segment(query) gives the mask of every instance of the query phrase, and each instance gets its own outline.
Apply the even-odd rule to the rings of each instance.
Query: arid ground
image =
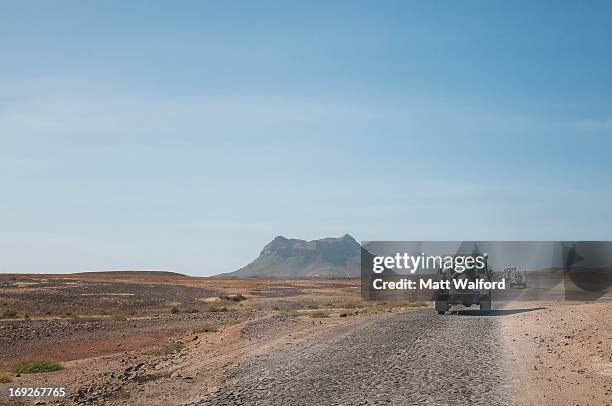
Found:
[[[273,280],[194,278],[172,275],[106,273],[71,275],[0,275],[0,383],[0,404],[20,404],[7,396],[9,387],[62,385],[70,389],[64,400],[32,399],[23,404],[115,404],[119,405],[228,404],[371,404],[379,402],[405,403],[455,404],[468,401],[474,404],[558,405],[562,404],[599,405],[612,403],[612,301],[582,303],[550,302],[499,304],[486,316],[470,309],[438,317],[428,303],[379,303],[361,301],[358,279],[301,280]],[[15,368],[21,361],[54,361],[63,369],[42,373],[17,373]]]

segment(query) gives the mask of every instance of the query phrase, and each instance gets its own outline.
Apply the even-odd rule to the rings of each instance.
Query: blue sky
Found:
[[[612,2],[513,1],[445,2],[388,1],[378,2],[42,2],[2,1],[0,11],[0,272],[71,272],[106,269],[166,269],[200,276],[234,270],[252,260],[274,235],[310,239],[349,233],[359,240],[510,240],[612,240],[612,25]]]

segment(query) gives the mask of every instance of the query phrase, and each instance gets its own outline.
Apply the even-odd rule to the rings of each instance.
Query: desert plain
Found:
[[[266,279],[198,278],[169,273],[124,272],[59,275],[0,275],[0,404],[216,405],[221,404],[455,404],[466,401],[473,404],[546,405],[612,405],[612,301],[606,300],[587,302],[532,302],[494,303],[494,310],[486,314],[463,308],[440,317],[428,302],[372,302],[361,300],[359,279],[349,278],[325,279]],[[8,387],[63,386],[69,389],[66,398],[8,398]],[[27,370],[26,365],[42,365],[40,370]]]

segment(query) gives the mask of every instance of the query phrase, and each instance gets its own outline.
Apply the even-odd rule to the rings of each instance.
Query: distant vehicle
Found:
[[[435,309],[438,314],[443,314],[450,309],[450,305],[463,305],[469,307],[475,304],[479,305],[481,311],[491,311],[491,289],[456,289],[454,283],[450,283],[450,289],[439,289],[436,294]],[[472,282],[480,280],[491,282],[491,274],[489,270],[487,261],[488,257],[484,254],[485,263],[484,267],[480,269],[474,268],[460,272],[452,268],[440,269],[441,280],[451,281],[456,280],[466,279]],[[462,256],[476,258],[476,254],[467,255],[465,254],[456,254],[454,257]]]
[[[503,278],[510,288],[527,288],[527,276],[526,269],[516,266],[507,266],[503,272]]]

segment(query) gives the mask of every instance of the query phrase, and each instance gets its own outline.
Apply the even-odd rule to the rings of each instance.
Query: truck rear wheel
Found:
[[[435,309],[439,315],[441,315],[445,313],[445,312],[449,310],[449,306],[447,301],[436,301],[435,304]]]
[[[482,298],[480,301],[480,311],[490,311],[491,309],[491,298],[487,296],[487,297]]]

